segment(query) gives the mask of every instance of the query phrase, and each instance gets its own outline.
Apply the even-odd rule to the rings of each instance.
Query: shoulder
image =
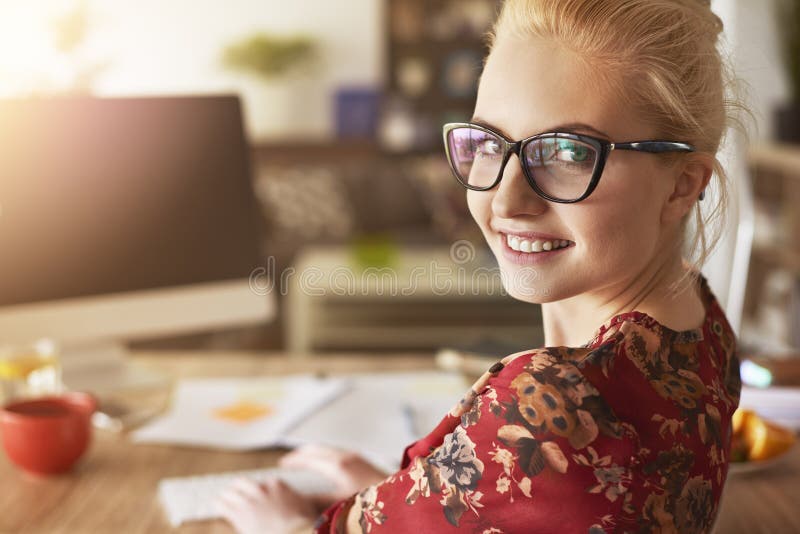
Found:
[[[661,352],[663,348],[672,345],[675,340],[668,338],[648,316],[634,311],[616,317],[601,327],[592,341],[581,347],[559,346],[551,346],[531,349],[508,355],[501,360],[504,374],[517,373],[533,369],[548,367],[572,367],[589,372],[599,370],[603,376],[609,376],[618,358],[633,355],[655,354]]]
[[[546,407],[566,406],[577,418],[584,411],[605,422],[607,430],[619,431],[618,420],[631,422],[635,427],[652,425],[653,421],[641,408],[652,414],[658,411],[678,416],[677,412],[696,409],[706,405],[705,399],[717,397],[726,372],[711,359],[710,329],[679,332],[666,329],[645,313],[631,312],[616,317],[605,326],[591,343],[583,347],[544,347],[516,353],[503,358],[503,370],[487,380],[487,384],[493,385],[501,399],[505,394],[519,400],[524,412],[533,403]],[[540,407],[534,420],[540,425],[542,411]]]
[[[559,364],[574,365],[580,368],[599,367],[606,376],[618,359],[632,360],[641,371],[648,367],[693,369],[697,367],[700,354],[710,347],[718,347],[722,353],[732,352],[735,347],[734,335],[722,313],[709,313],[702,327],[679,332],[669,329],[647,314],[637,311],[633,311],[617,315],[600,327],[591,341],[581,347],[554,346],[531,349],[508,355],[500,361],[505,368],[518,369],[530,364]]]

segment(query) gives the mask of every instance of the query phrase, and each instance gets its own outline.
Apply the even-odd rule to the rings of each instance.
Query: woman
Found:
[[[699,201],[713,178],[723,200],[727,181],[715,157],[726,125],[723,68],[716,46],[722,24],[703,0],[507,0],[496,24],[471,123],[445,126],[447,154],[456,176],[467,188],[468,207],[498,261],[507,290],[518,299],[542,304],[546,347],[508,356],[493,366],[430,435],[406,448],[401,470],[386,477],[355,456],[317,446],[288,453],[282,464],[315,468],[340,482],[342,491],[325,504],[330,506],[316,521],[314,505],[277,482],[260,486],[243,482],[225,496],[225,515],[240,530],[279,532],[315,528],[319,532],[710,532],[728,469],[732,414],[737,405],[740,387],[734,335],[698,267],[708,251]],[[681,251],[699,245],[700,263],[688,264]],[[692,218],[699,234],[686,238]]]

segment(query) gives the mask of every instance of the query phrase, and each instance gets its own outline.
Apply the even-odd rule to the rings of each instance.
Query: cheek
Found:
[[[480,192],[469,190],[468,189],[466,195],[468,208],[474,220],[484,232],[487,230],[488,223],[490,219],[491,203],[492,194],[489,192]]]
[[[644,181],[656,179],[651,173],[644,171],[640,173],[617,174],[609,173],[603,178],[610,178],[590,198],[590,209],[576,217],[575,224],[581,227],[587,247],[597,262],[612,264],[629,263],[637,264],[645,261],[653,255],[658,237],[660,226],[659,211],[656,200],[657,194],[652,184]]]

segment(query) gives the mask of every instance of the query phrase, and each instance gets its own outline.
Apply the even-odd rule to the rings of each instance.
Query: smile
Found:
[[[531,254],[552,251],[568,247],[574,243],[567,240],[534,240],[506,234],[506,242],[509,247],[516,252],[531,253]]]

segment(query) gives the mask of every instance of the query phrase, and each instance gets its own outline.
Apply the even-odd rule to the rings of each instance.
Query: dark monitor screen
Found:
[[[231,96],[196,96],[188,97],[122,98],[71,97],[0,100],[0,306],[194,284],[246,277],[259,263],[259,216],[250,178],[249,151],[244,137],[239,99]]]

